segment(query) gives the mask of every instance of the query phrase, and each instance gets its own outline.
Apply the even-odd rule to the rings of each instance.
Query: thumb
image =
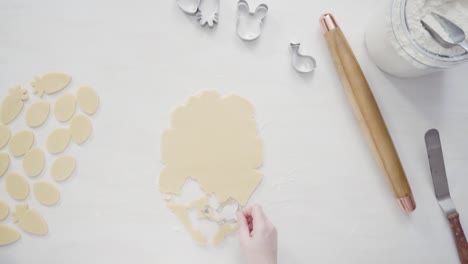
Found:
[[[250,235],[250,233],[246,217],[245,216],[242,212],[237,212],[238,221],[239,225],[239,233],[242,239],[243,238],[248,238]]]

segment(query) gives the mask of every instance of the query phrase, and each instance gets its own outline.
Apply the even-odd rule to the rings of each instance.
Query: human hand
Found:
[[[245,208],[242,212],[238,212],[239,232],[241,250],[247,261],[247,264],[277,264],[277,232],[275,227],[264,214],[263,209],[258,205]]]

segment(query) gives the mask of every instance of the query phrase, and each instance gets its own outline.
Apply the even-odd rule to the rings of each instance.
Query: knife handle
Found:
[[[462,264],[468,264],[468,243],[464,233],[463,229],[459,220],[459,215],[458,213],[454,213],[450,215],[449,214],[448,218],[456,244],[460,260]]]
[[[327,43],[334,63],[343,87],[351,104],[354,113],[365,135],[376,160],[382,169],[392,188],[394,194],[403,210],[407,212],[413,211],[416,207],[413,198],[411,189],[389,132],[373,94],[357,60],[342,31],[331,14],[324,14],[321,19],[322,26]]]

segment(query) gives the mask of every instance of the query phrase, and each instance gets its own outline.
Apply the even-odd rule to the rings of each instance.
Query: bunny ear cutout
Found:
[[[238,5],[238,13],[244,15],[248,15],[250,13],[250,9],[248,3],[244,0],[239,0]]]
[[[255,9],[255,13],[254,13],[256,18],[261,19],[262,19],[267,15],[268,11],[268,6],[265,4],[261,4]]]

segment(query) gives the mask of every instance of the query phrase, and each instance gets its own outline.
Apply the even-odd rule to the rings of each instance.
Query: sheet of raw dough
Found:
[[[176,109],[172,115],[171,128],[164,131],[162,138],[162,145],[161,150],[162,162],[165,166],[160,176],[159,183],[159,190],[163,193],[179,193],[185,181],[189,177],[195,179],[206,193],[215,193],[219,202],[224,203],[230,198],[237,200],[241,205],[245,205],[251,195],[262,179],[262,175],[257,169],[262,165],[262,143],[257,130],[254,115],[254,110],[251,104],[243,98],[238,96],[221,97],[216,91],[203,92],[200,96],[190,98],[187,104]]]
[[[257,130],[253,107],[246,99],[234,95],[223,97],[215,91],[207,91],[198,96],[191,97],[186,104],[177,108],[172,115],[171,128],[165,130],[162,137],[161,155],[164,167],[161,173],[159,181],[159,191],[164,194],[179,194],[184,184],[189,177],[196,181],[207,196],[193,202],[188,205],[182,205],[169,202],[168,206],[171,210],[181,221],[194,240],[201,244],[206,244],[207,240],[200,231],[195,230],[188,216],[188,209],[197,209],[200,218],[206,219],[220,224],[212,243],[217,244],[223,240],[226,234],[232,233],[236,228],[237,224],[224,223],[222,218],[214,213],[213,209],[208,206],[208,195],[214,194],[219,202],[223,204],[233,199],[244,206],[262,179],[262,175],[258,170],[262,163],[262,143]]]

